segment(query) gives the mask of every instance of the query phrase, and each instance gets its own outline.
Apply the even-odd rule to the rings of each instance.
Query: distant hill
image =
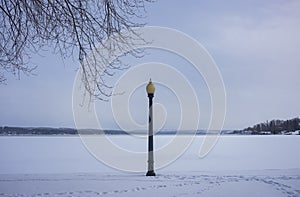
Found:
[[[296,134],[298,133],[299,135],[300,125],[300,118],[298,117],[295,118],[287,120],[275,120],[268,121],[254,125],[254,126],[246,128],[242,131],[247,131],[252,133],[250,134]]]

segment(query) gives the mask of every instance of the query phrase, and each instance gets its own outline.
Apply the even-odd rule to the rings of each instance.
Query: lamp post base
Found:
[[[156,176],[155,172],[152,170],[150,171],[148,171],[146,175],[147,176]]]

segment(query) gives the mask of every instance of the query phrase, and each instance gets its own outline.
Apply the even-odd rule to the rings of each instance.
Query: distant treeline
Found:
[[[38,127],[13,127],[3,126],[5,127],[0,127],[0,135],[76,135],[78,134],[78,130],[71,128],[58,128]],[[88,129],[79,130],[80,134],[94,135],[92,134],[110,134],[114,135],[123,134],[127,134],[126,132],[118,130],[106,130]]]
[[[244,131],[252,131],[252,135],[253,134],[269,131],[267,132],[271,132],[271,134],[278,134],[286,132],[293,132],[299,130],[300,130],[300,118],[298,117],[295,118],[287,120],[277,120],[265,121],[267,122],[257,124],[252,127],[245,128]]]
[[[99,135],[103,134],[110,135],[148,135],[148,131],[130,131],[126,132],[121,130],[111,130],[105,129],[107,130],[91,129],[83,129],[79,130],[72,128],[61,128],[39,127],[15,127],[3,126],[5,127],[0,127],[0,135],[5,136],[27,135],[76,135],[80,134],[91,135]],[[202,130],[192,131],[188,130],[179,132],[175,130],[163,130],[165,131],[160,131],[155,134],[158,135],[173,135],[180,134],[195,135],[218,134],[218,131],[211,131],[207,132],[206,130]],[[234,132],[232,131],[222,130],[222,134],[231,134]]]

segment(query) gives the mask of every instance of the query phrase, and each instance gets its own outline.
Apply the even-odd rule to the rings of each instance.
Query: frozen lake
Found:
[[[205,158],[199,158],[197,154],[205,136],[197,136],[187,151],[178,159],[170,165],[156,171],[157,177],[145,177],[144,172],[135,173],[123,172],[109,167],[100,162],[89,153],[78,136],[72,136],[60,137],[56,136],[8,137],[2,136],[0,140],[0,196],[200,196],[300,196],[300,160],[298,152],[300,148],[300,136],[222,136],[212,151]],[[129,136],[111,136],[111,140],[121,147],[135,151],[145,151],[147,147],[147,138],[133,139]],[[164,147],[173,136],[155,136],[155,143],[157,148]],[[126,162],[126,158],[120,158],[121,162]]]

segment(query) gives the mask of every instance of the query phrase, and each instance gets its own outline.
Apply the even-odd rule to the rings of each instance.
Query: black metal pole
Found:
[[[154,176],[156,175],[154,171],[154,161],[153,144],[153,110],[152,106],[154,94],[152,93],[148,93],[149,103],[149,111],[148,134],[148,171],[146,175],[147,176]]]

